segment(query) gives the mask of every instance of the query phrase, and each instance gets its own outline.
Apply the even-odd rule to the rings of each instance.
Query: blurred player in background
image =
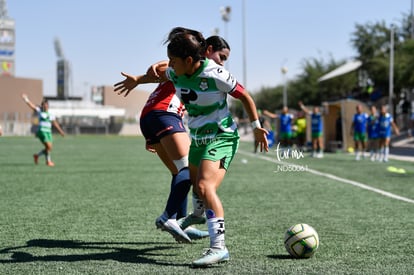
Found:
[[[311,124],[312,146],[312,152],[311,157],[322,158],[323,156],[324,147],[323,134],[323,119],[322,115],[323,115],[318,106],[315,106],[312,111],[305,107],[305,105],[300,100],[299,105],[299,106],[306,114],[310,115],[311,119]]]
[[[356,112],[354,115],[351,126],[350,133],[353,137],[355,144],[355,158],[356,160],[360,160],[362,154],[363,159],[364,157],[365,159],[365,155],[367,136],[366,137],[367,128],[368,114],[364,113],[362,109],[362,105],[358,104],[356,107]]]
[[[292,130],[292,126],[294,119],[294,118],[293,114],[289,113],[289,109],[285,106],[282,110],[281,114],[279,115],[275,113],[272,113],[266,110],[263,112],[265,115],[274,119],[279,118],[280,121],[279,134],[278,133],[280,145],[284,148],[290,148],[292,145],[292,137],[293,139]]]
[[[52,144],[53,140],[52,133],[52,125],[56,128],[60,135],[63,137],[65,134],[59,124],[56,120],[54,115],[53,115],[48,112],[49,108],[48,100],[43,99],[39,108],[31,102],[26,94],[22,94],[22,97],[26,104],[37,114],[39,123],[38,128],[36,133],[36,137],[40,140],[44,147],[39,153],[33,155],[34,160],[35,164],[38,164],[38,160],[40,156],[44,155],[46,160],[46,165],[51,166],[51,167],[55,165],[52,161],[51,158]]]
[[[304,113],[303,111],[300,111],[297,118],[295,122],[296,130],[296,143],[298,147],[299,148],[303,151],[305,150],[306,146],[306,127],[307,127],[305,114]]]
[[[367,121],[368,146],[368,150],[370,153],[370,157],[371,161],[374,161],[379,159],[380,152],[379,151],[379,121],[377,111],[377,110],[374,104],[370,108],[370,114]]]
[[[380,157],[380,161],[387,162],[388,162],[389,152],[389,147],[392,130],[394,130],[395,134],[399,136],[399,129],[395,123],[391,114],[387,112],[387,106],[383,105],[380,112],[379,119],[379,137]]]

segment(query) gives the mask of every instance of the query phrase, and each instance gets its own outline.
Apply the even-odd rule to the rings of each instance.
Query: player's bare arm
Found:
[[[265,109],[264,111],[263,109],[263,115],[264,115],[270,118],[274,119],[279,117],[278,115],[269,111]]]
[[[396,122],[392,122],[391,125],[396,135],[398,136],[400,133],[398,126],[394,123]]]
[[[299,101],[298,106],[299,104],[299,106],[302,110],[303,111],[307,114],[311,113],[310,112],[309,109],[306,108],[302,101]]]
[[[27,95],[23,93],[22,96],[22,98],[29,107],[34,110],[36,109],[36,107],[29,99]]]
[[[166,60],[162,61],[160,61],[150,66],[151,67],[147,70],[146,74],[151,77],[154,77],[161,80],[165,75],[165,71],[167,70],[169,62]]]
[[[55,120],[52,122],[54,127],[58,130],[59,134],[63,137],[65,136],[65,133],[62,128],[61,128],[59,123]]]
[[[125,97],[137,86],[141,84],[151,83],[155,83],[160,82],[160,78],[159,78],[145,74],[146,75],[140,75],[136,76],[122,72],[120,74],[126,78],[124,80],[119,82],[114,85],[114,91],[118,93],[118,95],[120,95],[124,94],[124,98]]]
[[[252,123],[253,131],[254,131],[255,139],[259,142],[260,146],[260,151],[264,150],[268,153],[268,142],[266,137],[268,133],[268,131],[260,126],[260,122],[259,124],[258,119],[259,118],[256,110],[256,106],[253,100],[247,91],[246,91],[237,99],[241,100],[242,103],[247,113],[249,118]]]

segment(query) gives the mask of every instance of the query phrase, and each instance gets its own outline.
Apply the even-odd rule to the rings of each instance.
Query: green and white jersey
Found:
[[[168,68],[166,72],[167,77],[173,82],[176,89],[176,93],[184,104],[189,116],[188,124],[190,131],[190,135],[193,140],[198,141],[206,142],[215,138],[218,134],[223,132],[228,133],[233,133],[236,129],[236,125],[229,111],[227,100],[227,94],[233,92],[237,84],[236,79],[224,68],[211,60],[206,59],[195,73],[189,77],[185,75],[177,76],[172,68]]]
[[[47,112],[42,111],[40,107],[37,107],[36,109],[36,113],[38,117],[39,124],[38,125],[38,132],[51,133],[52,131],[52,121],[55,120],[55,117],[51,114]]]

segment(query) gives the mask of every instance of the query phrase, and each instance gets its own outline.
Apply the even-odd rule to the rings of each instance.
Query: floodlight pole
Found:
[[[283,107],[287,107],[287,79],[286,75],[288,71],[287,67],[282,67],[281,70],[283,77],[284,84],[283,89]]]
[[[225,28],[224,34],[224,38],[228,43],[228,22],[230,21],[231,7],[229,6],[225,6],[227,7],[221,7],[220,10],[223,22],[224,22],[224,30]],[[228,63],[230,62],[226,62],[225,66],[228,70]]]
[[[227,41],[228,37],[228,23],[230,20],[231,7],[229,6],[225,6],[227,7],[223,7],[219,10],[221,11],[222,19],[224,21],[225,29],[225,38]]]
[[[410,18],[411,28],[410,27],[411,33],[411,39],[414,39],[414,0],[412,0],[411,3],[411,14]]]
[[[243,55],[242,53],[243,59],[242,57],[243,63],[243,83],[246,88],[247,88],[247,70],[246,51],[246,17],[245,0],[243,0],[242,5],[242,49]]]
[[[389,74],[389,97],[388,101],[389,109],[389,113],[393,116],[394,116],[393,107],[393,89],[394,84],[393,82],[394,78],[393,74],[394,76],[394,26],[392,23],[390,31],[390,47]]]

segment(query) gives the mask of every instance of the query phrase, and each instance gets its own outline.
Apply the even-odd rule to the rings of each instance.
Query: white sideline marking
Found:
[[[376,188],[370,186],[356,181],[350,180],[336,176],[331,174],[325,173],[312,169],[307,168],[309,169],[305,170],[310,173],[332,179],[341,182],[353,185],[354,186],[380,194],[387,197],[406,202],[414,204],[414,200],[391,193],[380,189]],[[260,159],[276,163],[280,163],[286,165],[290,165],[300,167],[300,165],[293,164],[285,162],[280,162],[275,159],[273,159],[269,157],[251,153],[242,150],[238,150],[239,153],[253,157],[260,158]]]

